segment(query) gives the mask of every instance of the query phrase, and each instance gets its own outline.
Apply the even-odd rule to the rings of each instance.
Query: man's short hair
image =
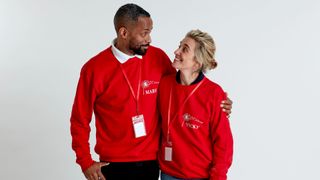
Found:
[[[121,27],[126,26],[130,23],[135,22],[137,22],[139,17],[150,17],[150,14],[145,10],[139,6],[135,4],[130,3],[124,5],[119,8],[114,17],[114,26],[117,33],[118,31]]]

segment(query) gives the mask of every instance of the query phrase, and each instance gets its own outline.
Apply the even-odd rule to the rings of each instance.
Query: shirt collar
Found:
[[[125,63],[128,59],[136,57],[140,59],[142,59],[142,56],[140,55],[128,55],[124,53],[117,48],[116,48],[114,44],[115,44],[115,40],[117,39],[113,40],[111,49],[113,54],[120,63]]]
[[[189,85],[191,85],[199,83],[203,78],[204,80],[204,75],[202,71],[200,71],[198,77]],[[176,73],[176,81],[180,84],[181,84],[180,73],[181,73],[180,70]]]

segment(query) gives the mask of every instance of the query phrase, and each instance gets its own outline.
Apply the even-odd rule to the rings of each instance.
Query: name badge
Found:
[[[165,161],[172,161],[172,147],[165,147]]]
[[[135,137],[137,138],[141,137],[146,136],[146,132],[145,128],[144,117],[143,115],[136,115],[138,116],[133,116],[132,118],[133,128],[134,126]]]

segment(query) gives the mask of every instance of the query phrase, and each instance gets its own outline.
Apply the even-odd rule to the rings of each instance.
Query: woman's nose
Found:
[[[178,55],[180,53],[179,48],[175,50],[174,53],[176,55]]]

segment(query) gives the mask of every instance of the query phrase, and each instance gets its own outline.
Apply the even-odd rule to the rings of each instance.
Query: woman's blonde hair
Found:
[[[195,60],[201,64],[202,64],[202,67],[198,70],[204,72],[206,72],[207,70],[214,69],[216,66],[217,68],[217,63],[215,59],[215,54],[216,48],[215,43],[213,39],[208,33],[204,32],[201,31],[197,29],[198,30],[192,30],[186,34],[186,38],[187,37],[191,38],[196,41],[195,54]]]

